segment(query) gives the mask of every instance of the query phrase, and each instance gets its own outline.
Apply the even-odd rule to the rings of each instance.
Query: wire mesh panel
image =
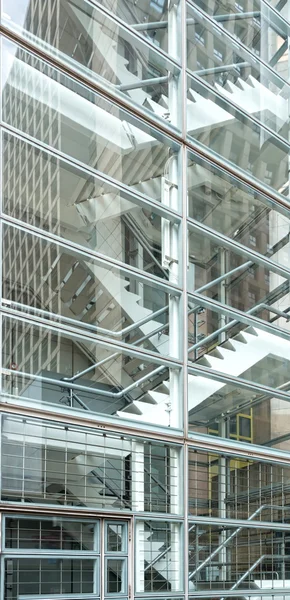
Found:
[[[181,590],[182,586],[180,574],[181,528],[179,523],[164,521],[154,521],[138,521],[136,524],[136,592],[165,592]]]
[[[204,590],[208,589],[215,590],[222,588],[230,590],[248,590],[281,587],[287,587],[286,580],[290,579],[290,528],[278,529],[262,529],[245,525],[237,526],[226,524],[211,525],[200,523],[191,523],[189,527],[189,585],[191,590]]]
[[[119,510],[134,510],[166,513],[175,512],[180,508],[177,503],[179,474],[179,450],[169,446],[147,441],[136,441],[132,438],[119,435],[107,434],[91,429],[82,428],[37,420],[3,415],[2,440],[2,499],[17,502],[39,502],[49,504]]]
[[[189,511],[191,515],[222,517],[268,521],[288,522],[290,514],[290,468],[286,465],[244,458],[239,458],[230,454],[218,454],[191,449],[189,453]]]

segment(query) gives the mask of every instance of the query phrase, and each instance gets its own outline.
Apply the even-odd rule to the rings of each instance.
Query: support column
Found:
[[[172,574],[171,585],[171,591],[180,591],[182,588],[182,570],[183,566],[180,560],[181,552],[181,537],[180,524],[174,523],[171,526],[171,548],[170,553]],[[180,458],[179,451],[175,448],[170,448],[169,452],[170,458],[169,466],[170,472],[170,481],[169,485],[170,493],[170,511],[172,514],[176,514],[180,513],[180,492],[181,488],[180,471]]]
[[[144,494],[145,490],[144,485],[144,445],[139,442],[133,442],[132,459],[132,508],[133,512],[144,513]],[[144,523],[140,521],[135,521],[135,546],[134,544],[135,560],[136,592],[144,592],[145,590],[144,574],[145,544],[145,540]]]
[[[225,248],[221,248],[219,252],[220,252],[220,275],[224,275],[227,271],[227,251]],[[225,305],[227,300],[226,288],[227,284],[227,280],[225,278],[220,284],[220,302]],[[226,316],[221,314],[219,317],[219,327],[223,327],[226,323]],[[226,339],[226,332],[224,332],[219,335],[219,343],[223,343]]]
[[[226,506],[225,499],[226,501],[227,483],[227,460],[224,456],[220,456],[218,462],[219,469],[218,474],[218,514],[219,518],[226,519]],[[227,548],[225,547],[220,550],[219,556],[219,561],[220,565],[219,570],[219,581],[226,581],[227,577]],[[219,434],[221,438],[226,438],[227,431],[226,430],[227,425],[225,420],[222,420],[219,425]],[[219,536],[219,545],[223,544],[226,540],[227,536],[226,530],[222,530]]]

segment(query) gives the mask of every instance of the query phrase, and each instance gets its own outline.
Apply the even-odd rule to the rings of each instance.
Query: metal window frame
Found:
[[[124,556],[128,555],[128,522],[126,521],[122,521],[113,519],[107,520],[109,519],[105,520],[105,554],[120,557],[124,554]],[[116,526],[120,525],[124,528],[124,532],[122,532],[122,546],[124,542],[124,546],[123,550],[119,550],[115,551],[108,550],[108,540],[107,536],[108,532],[108,529],[110,525],[116,525]]]

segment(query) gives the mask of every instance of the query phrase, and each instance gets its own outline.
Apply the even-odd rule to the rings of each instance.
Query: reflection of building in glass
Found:
[[[141,0],[24,0],[17,2],[2,1],[2,269],[1,521],[1,600],[142,598],[163,599],[287,598],[290,578],[290,423],[289,160],[289,1]]]

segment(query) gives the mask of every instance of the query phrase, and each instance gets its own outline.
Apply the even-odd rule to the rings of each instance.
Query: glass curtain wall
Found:
[[[123,600],[256,599],[289,600],[290,572],[290,134],[290,0],[2,0],[0,34],[1,94],[0,148],[1,152],[1,277],[0,523],[0,600]]]

